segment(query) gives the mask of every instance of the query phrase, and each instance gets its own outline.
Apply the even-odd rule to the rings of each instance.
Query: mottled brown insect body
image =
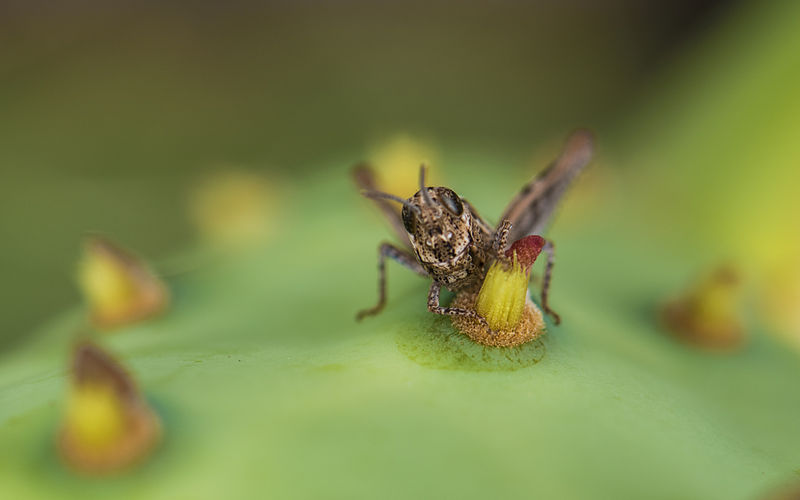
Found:
[[[487,236],[474,221],[474,217],[470,206],[462,201],[452,190],[442,187],[426,187],[426,197],[421,190],[409,199],[401,214],[408,236],[418,260],[430,277],[453,291],[460,291],[480,284],[487,258]],[[418,216],[415,209],[410,207],[418,207]]]
[[[357,313],[358,319],[381,312],[386,302],[385,259],[390,258],[421,275],[432,279],[427,302],[428,310],[434,313],[478,319],[486,325],[486,320],[472,310],[454,307],[442,307],[439,303],[440,290],[443,286],[455,292],[477,290],[485,277],[488,265],[497,259],[508,260],[504,253],[508,241],[515,241],[525,236],[540,233],[549,221],[559,200],[569,184],[591,159],[593,139],[588,131],[578,130],[569,137],[563,152],[554,162],[520,191],[507,207],[497,228],[481,218],[470,204],[447,187],[426,187],[424,165],[420,170],[419,191],[408,200],[376,190],[375,177],[367,165],[359,165],[354,172],[356,182],[366,196],[372,199],[387,217],[406,249],[385,242],[379,246],[379,300],[375,306]],[[542,308],[558,322],[558,315],[548,308],[547,296],[554,259],[552,243],[547,242],[543,249],[548,255],[542,290]],[[397,211],[390,201],[402,203],[401,217],[397,218]]]

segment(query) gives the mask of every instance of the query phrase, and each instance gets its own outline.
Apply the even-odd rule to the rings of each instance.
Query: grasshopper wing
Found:
[[[407,248],[412,248],[408,235],[402,223],[399,211],[396,209],[396,205],[386,199],[370,197],[374,204],[378,207],[385,217],[394,231],[400,242]],[[360,190],[369,192],[378,190],[378,188],[375,174],[371,166],[365,163],[361,163],[352,168],[352,175],[355,183]]]
[[[509,241],[513,242],[528,235],[541,233],[547,225],[560,199],[570,183],[590,161],[593,151],[593,136],[588,130],[578,129],[569,136],[559,157],[522,189],[506,208],[500,221],[508,219],[512,224],[512,228],[509,234]]]

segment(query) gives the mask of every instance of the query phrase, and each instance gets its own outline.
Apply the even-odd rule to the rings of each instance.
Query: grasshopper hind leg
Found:
[[[547,260],[543,279],[541,295],[541,304],[544,311],[546,313],[552,317],[555,324],[559,326],[561,320],[559,315],[549,307],[548,301],[548,297],[554,262],[554,247],[551,241],[547,241],[543,249],[547,254]]]
[[[385,262],[387,258],[394,260],[409,269],[424,277],[428,277],[427,273],[417,260],[414,255],[389,243],[382,243],[379,247],[378,252],[379,256],[378,263],[379,278],[378,283],[378,303],[371,308],[362,310],[357,313],[356,318],[359,321],[365,317],[375,315],[381,312],[385,305],[386,301],[386,275]]]

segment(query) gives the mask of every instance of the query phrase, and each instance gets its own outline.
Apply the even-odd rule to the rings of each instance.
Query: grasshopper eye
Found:
[[[440,199],[445,207],[456,216],[460,216],[463,212],[463,207],[462,203],[460,199],[456,193],[450,190],[444,190],[440,195]]]
[[[412,234],[414,233],[416,221],[415,217],[411,210],[406,206],[404,206],[401,213],[403,225],[408,232]]]

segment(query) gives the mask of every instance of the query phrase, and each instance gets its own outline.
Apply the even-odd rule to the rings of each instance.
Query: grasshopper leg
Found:
[[[389,243],[384,242],[379,247],[378,252],[379,256],[378,263],[379,278],[378,283],[378,303],[371,308],[362,310],[357,313],[356,318],[359,321],[365,317],[378,314],[384,308],[386,301],[386,275],[385,262],[387,258],[394,260],[409,269],[427,278],[427,273],[412,254]]]
[[[489,328],[487,321],[479,314],[476,311],[462,308],[442,307],[440,304],[440,296],[441,286],[442,285],[435,281],[431,283],[428,296],[427,307],[429,311],[436,314],[454,316],[460,316],[479,320],[482,324]]]
[[[509,220],[505,219],[499,225],[493,236],[492,244],[492,248],[495,254],[496,258],[501,258],[504,256],[504,252],[508,243],[508,237],[513,224]]]
[[[548,306],[548,295],[550,286],[552,271],[554,264],[554,246],[551,241],[547,241],[543,249],[547,254],[547,260],[543,279],[541,295],[541,304],[544,311],[552,317],[556,325],[560,324],[560,316]]]

